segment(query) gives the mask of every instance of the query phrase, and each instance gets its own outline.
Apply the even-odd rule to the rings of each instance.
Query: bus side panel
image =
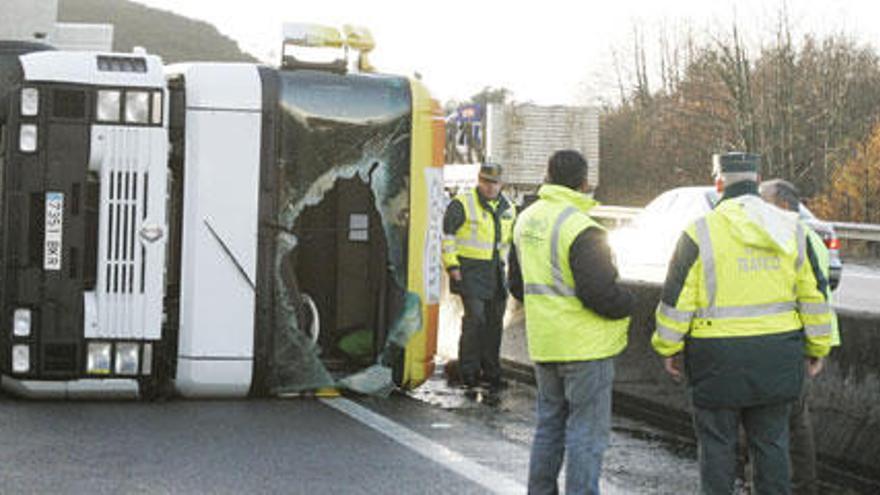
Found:
[[[438,106],[430,97],[425,87],[417,81],[411,81],[413,118],[412,123],[409,246],[408,275],[408,291],[418,293],[421,299],[422,328],[412,336],[406,347],[405,353],[402,386],[406,388],[414,388],[429,378],[433,372],[436,349],[441,278],[440,248],[444,193],[442,179],[442,156],[445,132]]]
[[[261,114],[257,112],[201,110],[187,111],[186,166],[185,170],[181,297],[181,319],[176,386],[186,396],[220,395],[245,396],[251,386],[257,252],[258,202]]]

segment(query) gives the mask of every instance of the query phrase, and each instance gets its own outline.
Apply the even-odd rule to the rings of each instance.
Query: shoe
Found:
[[[509,386],[508,382],[503,379],[498,379],[494,380],[490,380],[488,386],[488,390],[493,393],[498,393],[508,388]]]
[[[501,397],[499,393],[490,391],[484,395],[483,395],[482,399],[482,403],[487,406],[492,407],[498,407],[501,403]]]
[[[471,377],[467,377],[462,379],[462,388],[468,390],[472,390],[478,388],[479,384],[476,378]]]

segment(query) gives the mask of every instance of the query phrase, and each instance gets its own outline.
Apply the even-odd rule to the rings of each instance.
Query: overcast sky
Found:
[[[550,0],[517,2],[505,1],[455,0],[424,2],[413,0],[337,0],[311,1],[253,0],[229,2],[214,0],[136,0],[142,3],[210,22],[223,33],[238,41],[243,49],[268,62],[276,63],[282,21],[311,22],[337,25],[358,23],[371,29],[378,45],[371,60],[381,71],[403,74],[420,73],[433,94],[442,101],[465,98],[487,86],[512,88],[516,100],[550,104],[588,103],[593,98],[615,94],[614,52],[625,69],[631,66],[634,25],[643,29],[649,59],[656,60],[655,52],[661,29],[673,37],[689,28],[698,36],[723,35],[735,18],[752,44],[772,39],[782,2],[774,0],[674,0],[670,1],[612,0],[598,2]],[[844,32],[880,48],[880,2],[864,0],[788,0],[787,7],[794,34]]]

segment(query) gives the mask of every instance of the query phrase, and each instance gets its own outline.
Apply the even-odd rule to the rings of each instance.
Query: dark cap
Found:
[[[736,152],[728,152],[730,153],[718,154],[713,155],[713,176],[718,177],[719,175],[737,173],[752,173],[757,174],[759,170],[761,158],[759,154]]]
[[[479,178],[485,180],[492,182],[501,182],[502,174],[503,170],[500,164],[489,162],[487,162],[481,165],[479,174]]]

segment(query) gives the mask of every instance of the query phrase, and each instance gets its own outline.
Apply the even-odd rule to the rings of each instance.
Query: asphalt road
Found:
[[[833,294],[835,307],[858,311],[866,311],[880,313],[880,267],[862,265],[851,263],[844,263],[840,284]]]
[[[228,401],[108,402],[28,402],[0,396],[0,493],[146,493],[293,493],[383,493],[417,494],[525,493],[529,449],[534,423],[534,388],[519,383],[504,392],[499,403],[491,405],[468,397],[436,377],[409,396],[320,401],[311,399]],[[602,484],[605,494],[654,493],[694,493],[698,486],[693,444],[627,418],[615,416]],[[879,311],[880,269],[847,263],[836,297],[837,306]]]
[[[69,494],[204,494],[276,493],[283,494],[442,494],[525,493],[531,440],[534,432],[534,387],[514,382],[494,403],[481,394],[470,396],[436,376],[414,392],[382,398],[214,401],[120,402],[33,402],[0,397],[0,494],[36,493]],[[699,486],[694,442],[615,413],[603,469],[602,492],[607,495],[696,493]],[[826,493],[852,493],[830,488]]]
[[[401,493],[485,493],[483,488],[448,469],[444,464],[427,459],[383,434],[314,399],[194,402],[178,401],[155,403],[129,402],[29,402],[4,399],[0,403],[0,493],[92,494],[111,493],[214,493],[218,494],[263,493],[307,494],[351,493],[378,494]]]
[[[302,494],[346,493],[419,494],[525,493],[529,450],[534,424],[534,388],[514,382],[497,403],[488,404],[482,396],[468,397],[436,376],[415,393],[386,398],[217,401],[119,402],[32,402],[0,397],[0,494],[47,493],[57,494],[106,493],[269,493]],[[631,420],[616,417],[602,483],[605,494],[654,493],[689,493],[697,490],[693,447]]]

